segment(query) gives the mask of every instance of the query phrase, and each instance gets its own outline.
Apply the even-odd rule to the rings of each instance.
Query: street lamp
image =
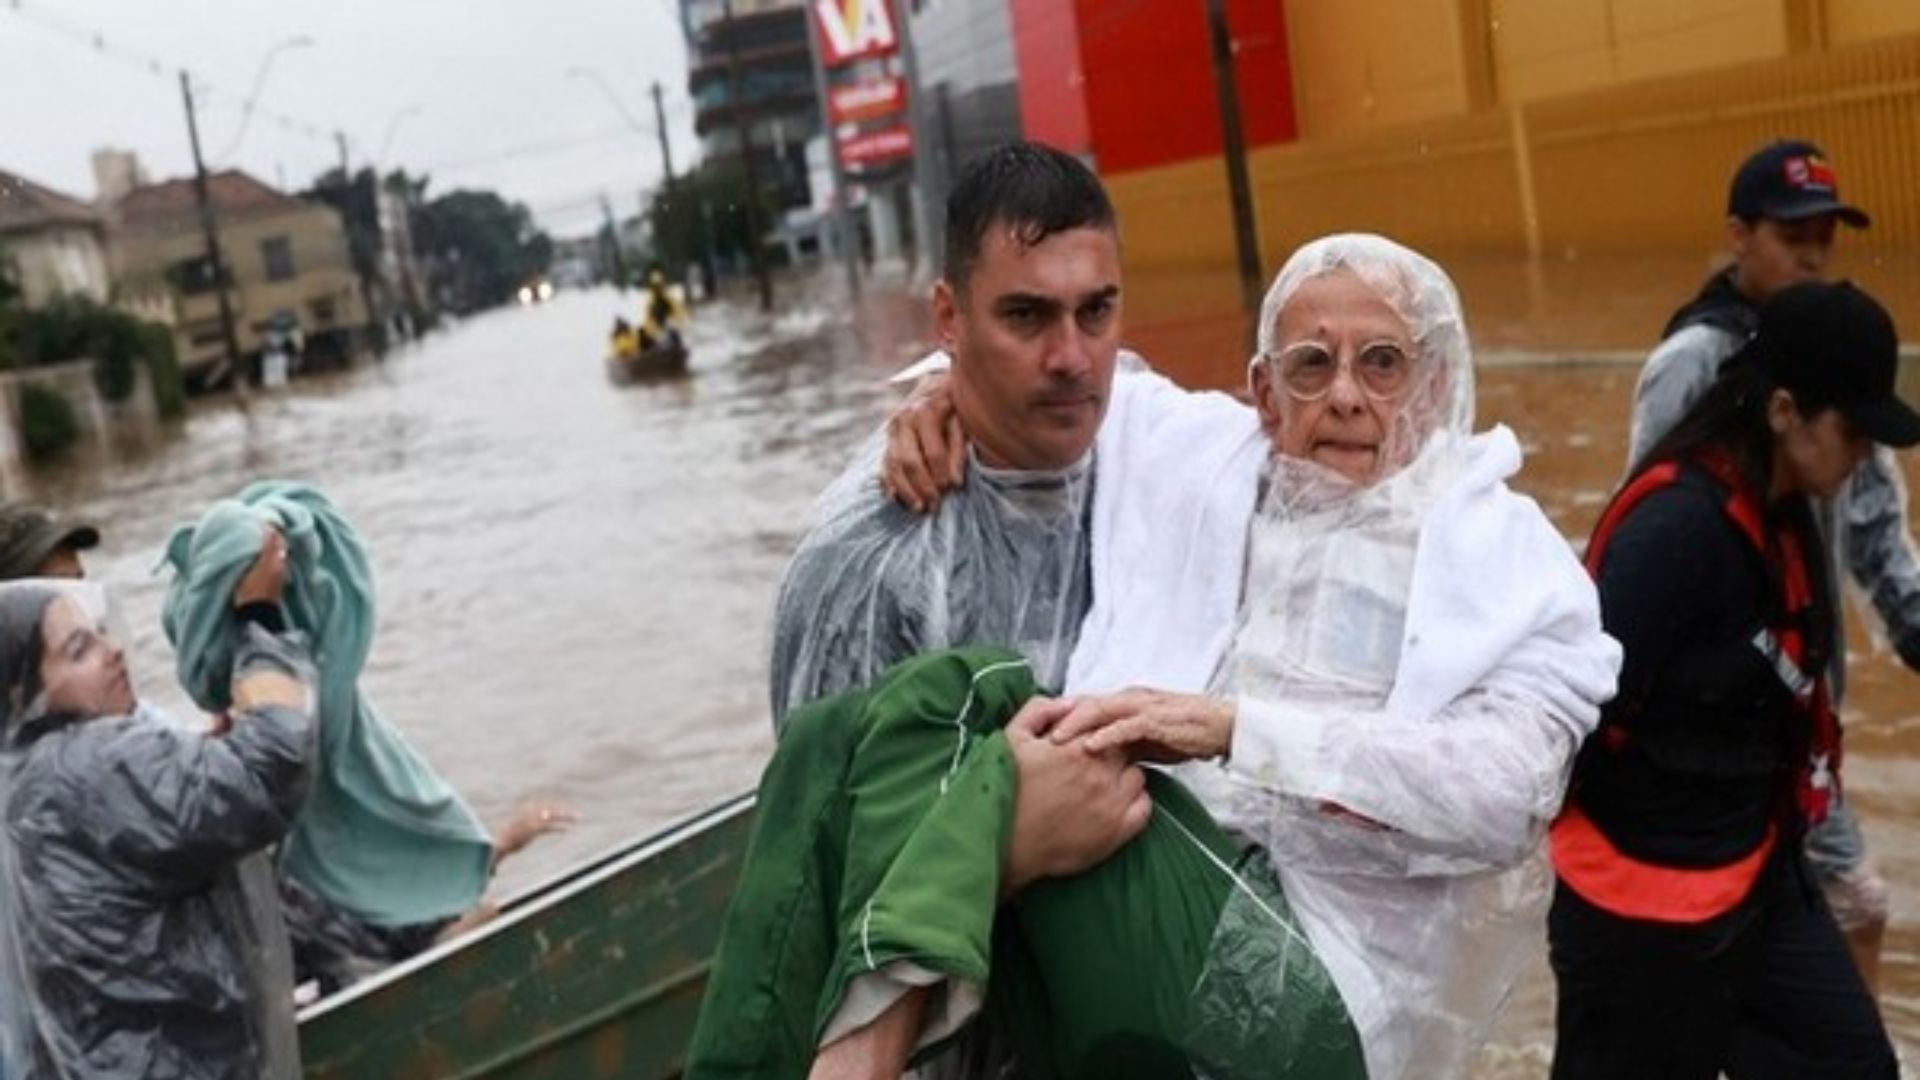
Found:
[[[222,152],[214,156],[216,161],[225,161],[237,150],[247,132],[267,76],[278,57],[285,52],[311,47],[316,43],[309,35],[301,34],[284,40],[273,46],[263,57],[251,90],[245,100],[240,127],[230,142]]]

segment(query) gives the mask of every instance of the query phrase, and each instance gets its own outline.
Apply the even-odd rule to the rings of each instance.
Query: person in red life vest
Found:
[[[1599,585],[1604,629],[1625,648],[1619,692],[1577,759],[1569,798],[1549,837],[1558,886],[1549,918],[1550,957],[1559,990],[1554,1080],[1609,1078],[1895,1077],[1898,1066],[1876,1009],[1805,859],[1800,837],[1823,818],[1839,786],[1840,730],[1827,685],[1828,662],[1840,641],[1811,501],[1832,496],[1877,443],[1900,448],[1920,443],[1920,417],[1894,395],[1898,340],[1887,312],[1861,290],[1845,282],[1796,284],[1762,307],[1756,332],[1684,418],[1649,451],[1599,520],[1585,558]]]

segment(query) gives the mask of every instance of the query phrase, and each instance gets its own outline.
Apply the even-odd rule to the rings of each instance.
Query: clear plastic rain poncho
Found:
[[[1180,769],[1225,826],[1263,845],[1278,869],[1287,899],[1339,987],[1362,1037],[1372,1079],[1462,1077],[1529,951],[1539,949],[1552,879],[1539,841],[1560,804],[1573,755],[1613,691],[1619,648],[1601,633],[1594,589],[1566,544],[1534,504],[1504,487],[1519,465],[1518,444],[1505,428],[1473,437],[1471,356],[1459,302],[1448,278],[1428,259],[1379,237],[1343,234],[1308,244],[1283,267],[1265,300],[1256,365],[1293,342],[1277,340],[1281,314],[1303,285],[1330,274],[1353,274],[1404,321],[1414,375],[1388,412],[1374,480],[1360,485],[1312,461],[1280,454],[1291,424],[1310,414],[1273,381],[1273,447],[1249,532],[1242,609],[1214,690],[1238,696],[1238,720],[1228,761]]]
[[[0,1073],[12,1080],[81,1076],[170,1077],[185,1080],[291,1080],[299,1075],[290,957],[269,863],[261,852],[285,833],[300,805],[312,748],[311,710],[269,706],[235,711],[224,736],[185,731],[133,707],[131,682],[105,633],[103,593],[90,586],[42,581],[0,584],[0,961]],[[303,645],[250,627],[232,665],[236,682],[259,670],[311,681]],[[49,694],[45,664],[54,649],[69,663],[108,673],[87,683],[119,689],[78,700],[116,702],[112,710],[75,703],[69,691]]]
[[[960,645],[1000,645],[1027,657],[1041,686],[1059,687],[1088,602],[1087,525],[1092,489],[1091,456],[1060,472],[991,469],[970,457],[965,485],[946,496],[932,514],[915,515],[882,493],[878,480],[885,439],[877,434],[815,505],[815,525],[795,555],[783,583],[776,610],[772,667],[772,708],[777,726],[791,708],[819,697],[870,683],[893,664],[925,651]]]

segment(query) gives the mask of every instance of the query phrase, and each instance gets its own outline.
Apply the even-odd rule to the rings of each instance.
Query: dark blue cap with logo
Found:
[[[1729,190],[1728,213],[1746,220],[1767,219],[1791,222],[1829,213],[1854,228],[1868,228],[1871,220],[1864,211],[1840,201],[1836,172],[1815,144],[1797,140],[1774,142],[1751,155],[1737,170]]]

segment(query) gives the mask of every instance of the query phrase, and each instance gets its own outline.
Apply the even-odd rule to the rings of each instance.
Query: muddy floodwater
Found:
[[[919,306],[898,290],[875,290],[858,304],[819,284],[789,292],[773,319],[732,304],[702,309],[692,333],[692,375],[666,384],[612,387],[601,370],[602,341],[613,316],[638,304],[609,292],[563,293],[544,306],[487,313],[351,372],[306,379],[242,412],[225,403],[201,404],[180,430],[144,451],[38,474],[35,495],[99,523],[107,536],[90,569],[116,588],[145,694],[177,711],[192,711],[175,688],[157,617],[165,583],[153,570],[171,527],[258,477],[318,483],[355,522],[370,548],[378,577],[379,633],[363,685],[378,705],[489,820],[531,794],[564,798],[582,813],[580,824],[508,863],[498,884],[502,893],[752,785],[772,742],[764,705],[768,624],[775,586],[815,494],[894,400],[883,377],[917,355],[927,336]],[[1920,1057],[1920,684],[1859,630],[1848,708],[1848,783],[1893,896],[1884,1006],[1905,1058]],[[1520,481],[1570,537],[1583,538],[1620,473],[1634,368],[1620,363],[1488,365],[1480,371],[1479,422],[1511,424],[1530,452]],[[1518,996],[1482,1070],[1485,1077],[1544,1077],[1551,1037],[1551,989],[1542,966]],[[1231,325],[1172,317],[1134,325],[1150,356],[1209,347],[1226,357],[1183,367],[1217,383],[1239,367]]]

